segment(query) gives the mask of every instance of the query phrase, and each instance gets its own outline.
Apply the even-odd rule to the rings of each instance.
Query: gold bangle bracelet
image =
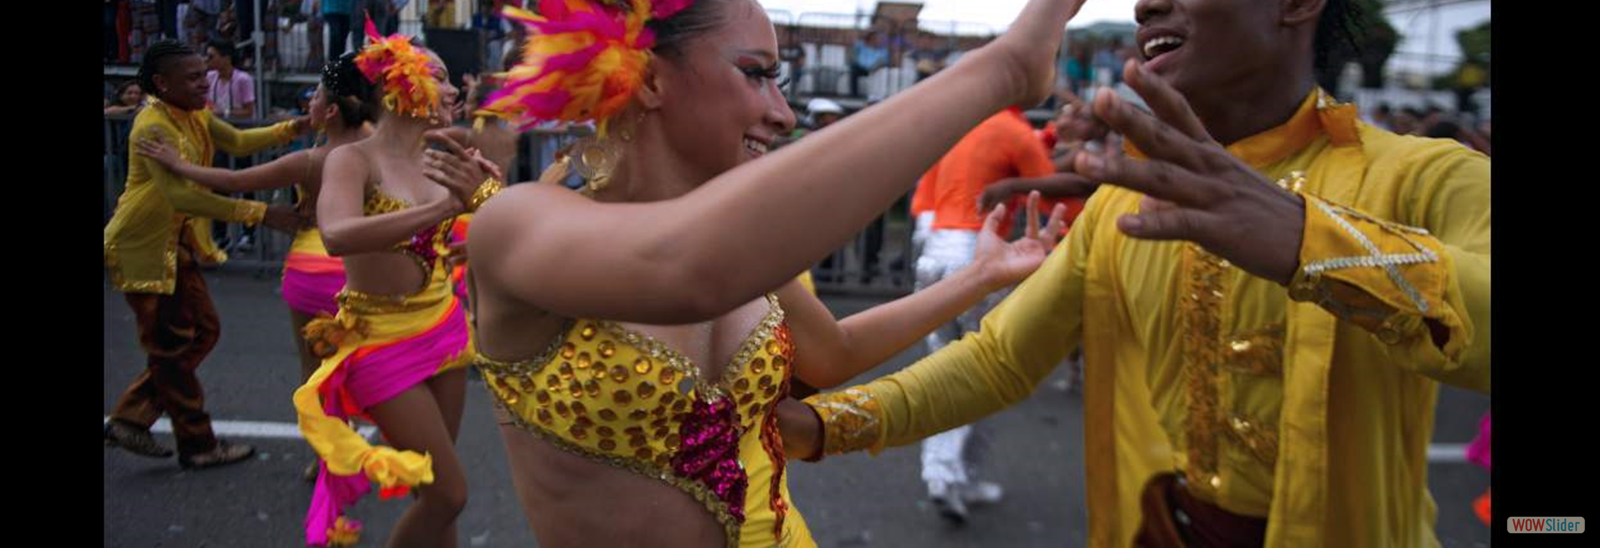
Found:
[[[480,185],[471,197],[466,205],[469,212],[475,212],[482,204],[495,195],[505,187],[504,183],[493,177],[489,177]]]

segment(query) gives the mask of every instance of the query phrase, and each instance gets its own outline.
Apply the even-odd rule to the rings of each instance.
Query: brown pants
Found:
[[[148,357],[146,368],[125,391],[112,414],[113,419],[148,430],[163,413],[170,416],[180,455],[190,455],[211,450],[216,444],[209,416],[204,410],[204,393],[195,371],[219,339],[219,320],[188,244],[186,228],[184,241],[180,242],[175,289],[172,295],[145,293],[125,293],[125,297],[136,317],[141,345]]]
[[[1193,497],[1184,486],[1176,473],[1164,473],[1153,477],[1144,488],[1140,502],[1143,518],[1133,541],[1134,546],[1140,548],[1193,548],[1260,547],[1264,545],[1268,520],[1234,514],[1212,504]]]

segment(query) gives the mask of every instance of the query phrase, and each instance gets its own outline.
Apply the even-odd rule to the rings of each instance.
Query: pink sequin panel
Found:
[[[688,413],[681,416],[680,434],[682,441],[681,447],[671,462],[674,472],[680,477],[697,481],[713,492],[740,524],[744,521],[743,507],[748,479],[738,460],[739,435],[733,403],[724,397],[712,404],[696,399]]]
[[[434,246],[434,238],[438,234],[440,227],[438,224],[434,224],[413,235],[407,247],[409,251],[431,265],[438,256],[438,252]]]

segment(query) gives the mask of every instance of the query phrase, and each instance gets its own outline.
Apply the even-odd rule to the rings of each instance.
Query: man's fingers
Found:
[[[1172,162],[1193,170],[1202,170],[1201,158],[1204,145],[1152,115],[1139,109],[1108,89],[1096,95],[1094,103],[1094,113],[1112,129],[1131,141],[1143,152],[1151,158]]]
[[[1199,142],[1213,142],[1207,131],[1182,94],[1165,81],[1151,74],[1139,63],[1130,59],[1124,68],[1124,79],[1146,103],[1157,118],[1169,126]]]
[[[1197,210],[1180,208],[1128,215],[1118,218],[1117,225],[1121,231],[1131,237],[1150,240],[1180,240],[1195,241],[1201,236],[1208,218],[1206,214]]]
[[[1216,195],[1215,182],[1198,176],[1178,165],[1159,160],[1141,160],[1120,156],[1101,156],[1089,154],[1080,154],[1077,163],[1078,173],[1093,180],[1122,187],[1182,205],[1197,206],[1209,203],[1211,197]]]

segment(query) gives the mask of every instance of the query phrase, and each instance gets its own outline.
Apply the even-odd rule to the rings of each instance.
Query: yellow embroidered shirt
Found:
[[[908,444],[937,432],[973,421],[1022,400],[1080,340],[1085,351],[1085,452],[1091,547],[1128,546],[1140,520],[1139,492],[1151,475],[1172,469],[1186,474],[1195,494],[1235,513],[1269,517],[1268,546],[1434,546],[1435,506],[1426,488],[1426,448],[1432,431],[1437,382],[1488,391],[1490,223],[1488,159],[1452,141],[1398,136],[1357,122],[1352,105],[1338,105],[1315,89],[1288,123],[1230,146],[1228,151],[1291,189],[1302,179],[1306,206],[1300,274],[1287,288],[1245,273],[1189,243],[1137,241],[1116,230],[1116,218],[1138,211],[1141,194],[1102,186],[1061,248],[982,322],[981,330],[906,369],[868,384],[807,399],[824,420],[826,453]],[[1436,345],[1428,324],[1444,335]]]
[[[224,198],[189,180],[177,176],[152,159],[130,153],[126,187],[104,232],[104,258],[114,285],[119,291],[168,294],[173,293],[180,230],[191,230],[200,258],[219,263],[223,257],[206,243],[210,237],[208,218],[253,224],[261,220],[267,206],[262,202]],[[184,160],[199,166],[210,166],[216,148],[234,155],[247,154],[266,147],[288,143],[295,135],[292,122],[283,122],[267,128],[240,130],[213,116],[209,109],[183,111],[152,97],[133,121],[129,143],[157,136],[177,150]]]

